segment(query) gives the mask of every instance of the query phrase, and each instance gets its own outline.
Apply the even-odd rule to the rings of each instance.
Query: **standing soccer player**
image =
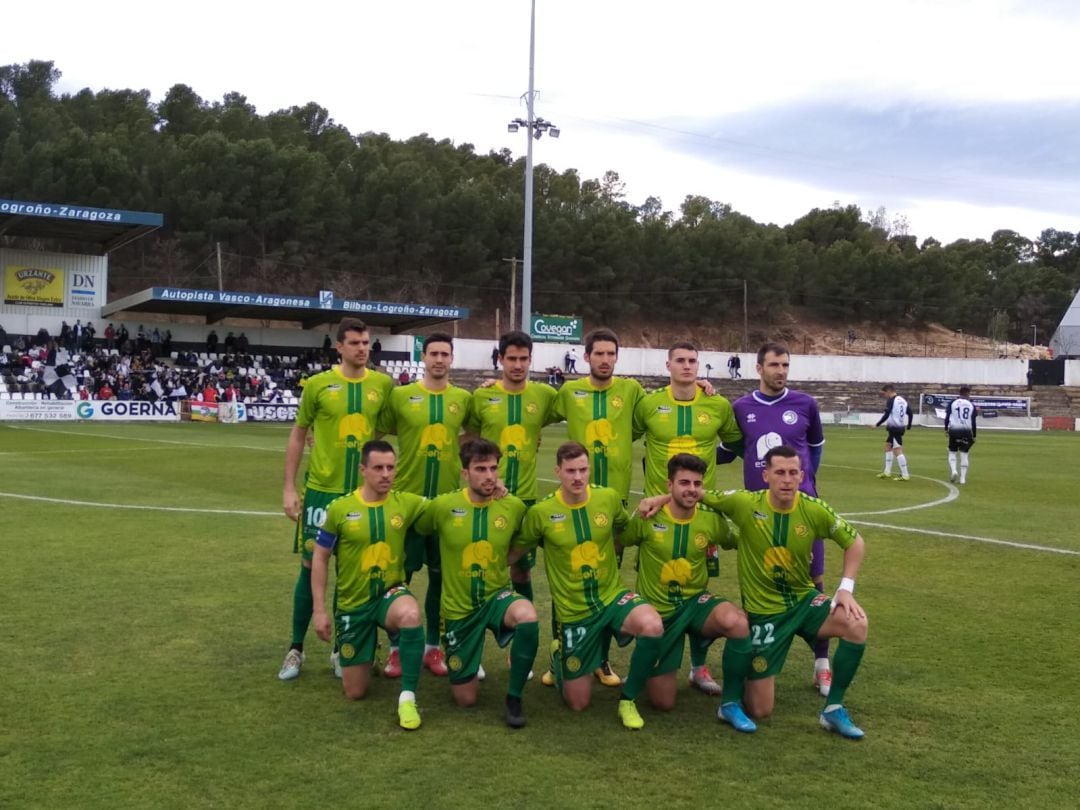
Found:
[[[948,461],[950,469],[950,481],[966,485],[970,450],[975,442],[976,433],[977,410],[970,398],[970,388],[962,385],[959,389],[959,397],[950,402],[946,411],[945,430],[948,437]],[[957,466],[957,456],[959,452],[959,473]]]
[[[498,348],[502,374],[501,379],[488,387],[479,388],[474,392],[468,432],[495,443],[501,451],[499,474],[508,492],[518,497],[529,507],[536,502],[538,495],[537,470],[537,455],[542,428],[553,421],[552,408],[557,392],[550,385],[529,381],[533,342],[528,335],[519,331],[511,331],[501,336]],[[530,570],[535,564],[535,551],[523,557],[510,569],[514,591],[533,601],[533,593]]]
[[[453,341],[450,335],[438,332],[425,337],[421,358],[426,369],[423,380],[393,388],[389,402],[380,415],[379,431],[399,435],[399,469],[394,486],[397,491],[413,493],[429,499],[456,489],[461,483],[461,464],[459,456],[459,435],[471,412],[472,394],[449,383],[449,375],[453,360]],[[425,623],[426,629],[424,665],[436,676],[446,676],[448,672],[439,643],[440,609],[442,581],[438,537],[424,535],[414,528],[407,537],[406,581],[426,563],[429,577],[425,603]],[[388,677],[399,677],[402,671],[397,644],[393,642],[383,674]]]
[[[686,635],[704,650],[717,638],[724,637],[742,654],[729,659],[738,667],[749,662],[750,642],[747,615],[734,604],[706,591],[709,577],[707,548],[728,540],[729,526],[720,514],[700,505],[706,464],[695,456],[679,453],[668,462],[668,486],[671,498],[658,514],[648,519],[635,515],[619,539],[621,545],[639,546],[639,569],[636,586],[638,591],[660,613],[664,628],[658,662],[646,685],[651,704],[662,711],[674,708],[677,693],[676,672],[681,665]],[[745,669],[724,672],[724,680],[745,678]]]
[[[511,559],[543,543],[545,568],[558,623],[558,639],[552,643],[554,671],[565,703],[574,711],[582,711],[591,704],[592,673],[600,664],[604,639],[612,633],[622,646],[637,638],[617,711],[626,729],[641,729],[644,723],[634,702],[658,660],[663,626],[659,613],[640,596],[624,587],[617,570],[615,537],[630,521],[619,494],[610,488],[589,486],[589,458],[587,448],[576,442],[566,442],[556,450],[558,489],[528,510]]]
[[[452,694],[457,705],[467,707],[476,704],[480,668],[486,632],[490,629],[501,648],[510,644],[510,674],[505,706],[505,722],[512,728],[524,727],[526,721],[522,706],[522,693],[538,649],[539,633],[536,610],[530,601],[511,591],[507,560],[513,538],[517,533],[527,509],[523,502],[510,494],[495,501],[500,452],[495,444],[481,438],[464,443],[459,454],[466,487],[443,495],[431,502],[417,525],[421,533],[438,536],[444,570],[441,610],[445,628],[444,635]]]
[[[620,495],[624,507],[628,505],[632,475],[635,408],[647,394],[636,379],[613,376],[619,350],[618,336],[610,329],[597,329],[586,335],[584,341],[584,357],[589,367],[589,375],[566,383],[559,390],[554,405],[555,420],[566,419],[568,439],[583,445],[588,450],[591,484],[611,488]],[[610,637],[603,650],[603,660],[594,674],[603,685],[611,687],[622,686],[622,680],[612,669],[608,660]],[[555,686],[553,672],[544,673],[542,681],[547,686]]]
[[[332,637],[325,596],[329,558],[335,555],[336,581],[334,600],[334,629],[338,641],[344,694],[353,701],[366,696],[375,652],[377,627],[401,636],[403,672],[398,708],[400,726],[411,731],[422,724],[415,701],[421,666],[423,632],[418,605],[404,584],[405,532],[422,513],[426,504],[421,496],[392,491],[396,460],[392,445],[378,440],[363,444],[358,468],[364,484],[358,489],[331,502],[324,523],[317,536],[312,573],[316,635],[328,642]]]
[[[755,491],[765,488],[763,474],[766,453],[775,446],[786,445],[797,451],[804,474],[799,491],[817,498],[816,473],[820,465],[825,440],[817,402],[811,395],[787,387],[790,364],[789,349],[781,343],[769,342],[760,348],[757,355],[758,390],[739,398],[733,405],[737,422],[742,433],[744,450],[743,467],[745,489]],[[823,696],[828,694],[831,679],[828,639],[818,639],[812,646],[815,657],[813,683]],[[822,537],[816,537],[812,545],[810,575],[817,590],[824,594],[825,545]]]
[[[330,502],[358,487],[360,454],[364,443],[373,438],[379,415],[393,388],[393,381],[386,375],[367,369],[370,344],[369,329],[360,319],[344,318],[338,327],[336,348],[340,358],[340,364],[309,378],[304,385],[295,425],[290,432],[286,449],[284,470],[283,509],[286,515],[297,523],[293,551],[301,553],[301,569],[293,591],[292,641],[278,675],[280,680],[290,680],[299,676],[304,659],[304,641],[312,616],[311,567],[316,538]],[[309,429],[314,430],[314,441],[306,476],[302,510],[296,479]]]
[[[903,451],[903,437],[906,430],[912,426],[913,415],[905,398],[897,394],[895,386],[888,383],[882,387],[881,392],[886,401],[884,413],[874,427],[879,427],[884,424],[887,429],[887,436],[884,447],[885,451],[884,468],[883,472],[878,474],[877,478],[909,481],[910,477],[906,458]],[[901,473],[893,477],[892,472],[894,456]]]

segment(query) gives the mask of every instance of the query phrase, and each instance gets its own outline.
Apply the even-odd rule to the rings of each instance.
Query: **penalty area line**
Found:
[[[53,503],[57,504],[112,509],[209,514],[267,517],[283,517],[282,512],[274,512],[247,510],[198,508],[108,503],[55,498],[6,492],[0,492],[0,497],[39,502]]]
[[[1075,556],[1080,556],[1080,551],[1051,547],[1016,541],[1002,540],[993,538],[909,527],[886,524],[861,520],[849,520],[848,522],[858,525],[945,538],[971,541],[1004,546],[1015,548]]]

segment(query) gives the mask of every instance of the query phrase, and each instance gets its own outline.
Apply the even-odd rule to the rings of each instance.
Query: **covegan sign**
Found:
[[[533,340],[541,342],[581,343],[583,335],[583,319],[577,316],[547,315],[535,314],[530,317],[530,334]]]

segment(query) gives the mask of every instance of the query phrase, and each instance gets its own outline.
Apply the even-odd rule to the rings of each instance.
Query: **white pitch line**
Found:
[[[1010,547],[1069,555],[1080,556],[1080,551],[1044,546],[1016,541],[1009,541],[992,538],[908,527],[891,525],[858,520],[851,521],[851,523],[873,527],[946,538],[967,540]]]
[[[107,503],[45,497],[5,492],[0,492],[0,497],[5,497],[23,500],[100,508],[190,513],[233,515],[268,517],[284,517],[283,512],[275,512],[244,510],[177,507]]]
[[[218,449],[227,448],[242,449],[265,452],[283,453],[282,449],[223,443],[214,444],[198,443],[175,440],[158,439],[101,433],[85,433],[78,431],[8,425],[9,429],[28,431],[72,435],[88,438],[104,438],[131,441],[135,441],[195,447]]]
[[[954,501],[959,497],[959,489],[949,482],[925,476],[912,475],[911,477],[939,484],[946,488],[947,492],[946,496],[937,500],[909,506],[884,510],[842,513],[845,518],[852,516],[868,516],[883,515],[914,511],[935,507]],[[822,465],[842,469],[864,471],[867,469],[841,465]]]
[[[73,449],[63,450],[36,450],[14,451],[0,451],[0,456],[50,455],[55,454],[83,454],[130,453],[134,451],[144,452],[149,451],[174,451],[181,448],[165,447],[127,447],[114,449],[102,448]]]

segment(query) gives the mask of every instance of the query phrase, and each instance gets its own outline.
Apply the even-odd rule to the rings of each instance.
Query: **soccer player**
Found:
[[[554,403],[554,420],[566,419],[568,438],[585,446],[589,453],[589,464],[592,485],[615,488],[624,506],[628,505],[632,475],[633,442],[637,437],[634,432],[634,414],[636,406],[647,394],[636,379],[613,376],[619,350],[618,336],[610,329],[596,329],[584,337],[584,357],[589,367],[588,376],[567,382],[559,390]],[[608,660],[610,637],[603,650],[603,660],[594,674],[601,683],[610,687],[622,686],[622,680],[612,669]],[[554,673],[546,672],[541,681],[548,686],[555,686]]]
[[[403,729],[414,730],[422,725],[415,701],[423,652],[423,633],[419,606],[404,584],[405,535],[408,528],[422,513],[426,503],[420,495],[392,491],[396,462],[392,445],[378,439],[364,444],[360,455],[359,472],[364,484],[358,489],[331,502],[325,520],[318,533],[312,571],[315,633],[326,642],[331,640],[331,623],[326,611],[325,589],[330,555],[335,555],[336,584],[334,599],[334,628],[338,642],[344,694],[353,701],[366,696],[375,652],[377,626],[400,635],[403,675],[398,707],[399,723]]]
[[[671,498],[658,514],[649,519],[635,515],[619,538],[620,545],[639,545],[639,566],[636,589],[660,613],[664,628],[658,663],[645,685],[653,707],[663,710],[673,709],[676,701],[676,672],[681,665],[685,636],[689,636],[704,649],[719,637],[724,637],[743,654],[730,659],[739,666],[749,661],[750,643],[747,615],[734,604],[708,592],[707,548],[728,539],[729,525],[721,515],[700,505],[706,464],[697,456],[679,453],[668,462],[668,487]],[[745,677],[745,671],[724,671],[725,679]]]
[[[472,394],[449,383],[449,375],[453,360],[453,338],[448,334],[437,332],[424,338],[422,355],[425,372],[422,380],[392,389],[388,405],[380,413],[379,431],[399,435],[399,467],[394,486],[395,490],[420,495],[429,499],[456,489],[461,483],[461,463],[459,457],[459,435],[471,412]],[[426,563],[429,577],[425,603],[425,641],[424,666],[437,676],[446,676],[448,672],[439,642],[440,610],[442,579],[438,539],[412,529],[407,539],[406,577],[409,583],[413,574]],[[387,662],[383,669],[384,677],[400,677],[401,669],[398,647],[392,640]]]
[[[278,675],[280,680],[290,680],[299,676],[304,659],[304,641],[313,611],[311,584],[311,562],[317,534],[330,502],[358,487],[360,454],[363,444],[374,437],[380,411],[388,399],[394,383],[387,375],[367,369],[370,341],[369,328],[360,320],[345,317],[338,326],[336,348],[340,358],[339,364],[308,379],[304,386],[295,424],[290,432],[286,448],[284,469],[283,510],[297,524],[293,550],[301,554],[300,572],[293,591],[292,642]],[[314,430],[314,440],[306,477],[302,512],[296,478],[309,430]],[[337,656],[335,652],[331,657],[337,670]]]
[[[787,382],[790,366],[790,353],[785,345],[769,341],[758,350],[756,368],[759,378],[758,390],[739,398],[733,406],[737,422],[743,436],[744,456],[743,460],[744,488],[751,491],[763,489],[764,455],[772,448],[783,444],[794,448],[799,456],[804,475],[799,491],[816,498],[816,472],[820,465],[825,440],[817,401],[808,394],[789,388]],[[815,657],[813,683],[823,696],[828,695],[831,679],[828,639],[818,639],[812,646]],[[814,538],[809,572],[816,589],[824,594],[825,545],[822,537]]]
[[[459,454],[466,487],[433,500],[416,526],[422,534],[437,535],[445,570],[441,606],[452,696],[459,706],[469,707],[477,703],[478,678],[486,631],[491,630],[501,648],[510,644],[510,674],[505,706],[505,721],[512,729],[526,725],[521,696],[537,652],[539,637],[537,616],[533,603],[511,590],[507,561],[512,539],[518,531],[527,508],[522,501],[510,494],[495,501],[500,453],[498,446],[482,438],[463,443]]]
[[[750,621],[751,643],[746,680],[725,677],[718,717],[741,732],[755,732],[756,724],[743,712],[743,705],[750,716],[759,719],[771,715],[775,701],[775,677],[781,671],[795,634],[806,640],[839,637],[830,692],[818,720],[823,728],[855,740],[865,735],[851,720],[842,702],[864,654],[868,628],[867,616],[852,595],[866,544],[856,530],[821,500],[798,491],[804,475],[797,451],[783,444],[766,452],[763,475],[767,488],[760,491],[706,492],[701,502],[727,516],[739,532],[726,544],[736,546],[741,599]],[[842,579],[833,598],[817,592],[809,575],[811,547],[816,537],[830,537],[844,550]],[[724,672],[744,666],[728,658],[744,655],[728,644],[724,652]],[[655,511],[657,498],[638,504],[643,516]]]
[[[499,361],[502,367],[502,378],[491,386],[478,388],[473,395],[472,411],[467,431],[495,443],[501,451],[499,474],[508,492],[518,497],[529,507],[536,502],[538,495],[537,470],[537,455],[542,427],[553,421],[552,404],[558,392],[550,386],[528,380],[533,346],[530,336],[520,331],[511,331],[501,337],[499,343]],[[533,602],[533,593],[530,570],[535,564],[535,552],[521,558],[511,569],[511,579],[516,592]]]
[[[970,398],[970,388],[962,385],[959,389],[959,397],[950,402],[945,415],[945,430],[948,437],[948,461],[950,469],[950,481],[966,484],[967,474],[969,466],[969,452],[975,442],[976,430],[977,410]],[[959,452],[959,473],[957,466],[957,456]]]
[[[667,366],[670,376],[670,384],[644,397],[635,408],[634,430],[646,434],[645,473],[645,494],[649,496],[667,492],[667,464],[669,459],[680,453],[689,453],[702,459],[707,465],[705,488],[715,488],[716,451],[718,439],[727,447],[740,450],[742,439],[730,402],[722,396],[711,396],[698,385],[698,350],[690,342],[677,342],[669,348]],[[707,694],[718,695],[720,688],[706,666],[707,647],[700,647],[692,640],[690,646],[691,667],[689,675],[689,684]]]
[[[553,667],[564,701],[573,711],[582,711],[591,704],[592,673],[600,664],[604,639],[608,633],[614,634],[622,647],[636,636],[636,642],[617,711],[626,729],[641,729],[644,723],[634,702],[658,660],[663,626],[659,613],[639,595],[625,588],[618,575],[614,537],[627,525],[629,518],[618,493],[610,488],[589,486],[589,455],[586,448],[577,442],[566,442],[556,450],[558,489],[528,510],[510,559],[543,544],[545,568],[558,623],[558,638],[552,643]]]
[[[884,447],[885,451],[884,470],[877,477],[883,479],[892,479],[900,481],[909,481],[910,477],[906,458],[903,451],[903,436],[906,430],[912,426],[913,415],[905,398],[897,394],[894,384],[887,384],[882,387],[881,392],[886,401],[884,412],[875,427],[885,424],[887,429],[887,436]],[[893,477],[892,472],[894,456],[901,473]]]

